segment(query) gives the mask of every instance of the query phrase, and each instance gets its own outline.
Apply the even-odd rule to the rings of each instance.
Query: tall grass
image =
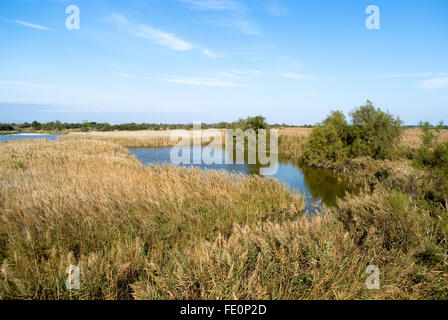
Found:
[[[169,136],[136,136],[131,134],[126,136],[127,135],[96,135],[76,134],[72,134],[74,133],[63,136],[57,138],[61,141],[89,141],[111,142],[119,145],[124,147],[133,148],[165,147],[175,146],[177,142],[171,141]]]
[[[346,160],[338,169],[351,176],[354,183],[366,187],[359,195],[348,195],[333,208],[325,208],[325,213],[310,217],[304,214],[305,203],[302,196],[292,195],[289,190],[275,180],[233,175],[222,171],[203,171],[169,166],[143,166],[112,138],[103,139],[67,136],[55,142],[43,140],[7,142],[0,145],[0,298],[45,299],[448,299],[448,213],[446,205],[434,199],[434,191],[437,187],[437,173],[412,167],[409,160],[377,160],[367,157]],[[304,137],[287,135],[280,138],[280,153],[292,158],[301,158]],[[72,264],[79,266],[81,273],[81,290],[70,291],[65,288],[65,269]],[[381,289],[369,291],[365,285],[367,265],[376,265],[380,268]],[[126,138],[120,144],[130,146],[131,141]]]
[[[187,259],[188,251],[202,241],[211,241],[220,235],[227,237],[233,232],[234,224],[251,226],[264,221],[276,222],[295,219],[303,214],[304,200],[299,196],[294,196],[278,182],[257,177],[246,178],[221,172],[209,171],[204,173],[197,169],[186,169],[170,166],[156,166],[144,167],[123,148],[113,143],[94,141],[78,141],[50,142],[36,140],[0,144],[0,262],[0,298],[62,299],[76,298],[85,299],[129,299],[133,297],[132,285],[158,270],[174,280],[173,270],[177,262],[172,258]],[[82,289],[78,291],[66,291],[64,281],[66,267],[71,264],[79,265],[81,272]],[[163,286],[158,288],[168,298],[168,293]]]

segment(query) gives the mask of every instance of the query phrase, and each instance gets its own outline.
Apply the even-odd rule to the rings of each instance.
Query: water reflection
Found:
[[[346,192],[353,192],[348,183],[332,171],[325,169],[310,167],[298,162],[294,162],[279,158],[278,161],[278,168],[273,177],[279,180],[295,191],[303,193],[307,198],[308,210],[322,202],[328,206],[334,206],[338,197],[343,198]],[[180,166],[189,167],[194,166],[203,169],[224,170],[238,174],[251,175],[255,174],[260,175],[260,169],[266,167],[259,164],[225,164],[230,155],[223,153],[223,164],[214,164],[208,165],[202,164],[183,164]],[[138,149],[129,149],[130,153],[138,159],[144,164],[156,164],[171,163],[170,158],[171,148],[140,148]],[[191,163],[193,162],[192,156],[194,151],[191,147]]]
[[[29,133],[25,134],[12,134],[0,135],[0,141],[10,141],[17,140],[36,139],[47,139],[52,141],[56,141],[57,137],[62,135],[60,134],[40,134]]]

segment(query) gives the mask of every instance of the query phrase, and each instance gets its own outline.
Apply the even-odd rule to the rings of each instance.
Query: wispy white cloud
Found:
[[[134,76],[130,74],[124,73],[120,73],[118,72],[113,74],[119,77],[126,78],[133,78]]]
[[[145,92],[123,90],[119,92],[111,92],[109,88],[103,89],[89,89],[44,83],[36,82],[9,80],[0,80],[0,103],[9,104],[28,104],[33,105],[46,106],[45,112],[60,112],[64,111],[69,112],[117,112],[142,111],[147,110],[148,106],[152,106],[155,109],[159,108],[163,110],[161,106],[161,100],[153,97],[148,97]]]
[[[248,8],[240,2],[232,0],[177,0],[183,3],[191,10],[202,12],[211,11],[219,12],[220,11],[227,11],[230,16],[222,18],[223,14],[221,13],[219,18],[214,15],[213,19],[206,20],[206,23],[222,27],[229,27],[237,30],[241,33],[248,35],[262,35],[259,29],[256,25],[248,16]]]
[[[271,3],[266,6],[266,10],[270,15],[278,17],[284,16],[288,15],[289,11],[286,7],[279,3]]]
[[[262,71],[254,69],[248,70],[244,70],[232,69],[229,71],[235,74],[245,75],[260,76],[262,73]]]
[[[216,54],[216,53],[211,51],[207,49],[203,49],[202,52],[205,55],[211,58],[220,58],[220,55]]]
[[[110,23],[118,28],[123,32],[132,36],[139,38],[150,40],[160,45],[176,51],[185,51],[190,50],[195,48],[195,46],[188,42],[170,33],[157,29],[145,24],[140,24],[132,22],[125,18],[123,15],[114,14],[110,15],[106,21]]]
[[[235,74],[231,72],[224,71],[221,71],[217,72],[218,75],[225,78],[230,79],[236,80],[241,78],[240,77],[240,76]]]
[[[255,69],[251,70],[245,70],[229,69],[231,70],[220,71],[215,74],[217,74],[221,77],[228,79],[232,79],[234,80],[241,79],[243,76],[258,77],[262,75],[262,71],[256,70]]]
[[[51,31],[51,29],[44,26],[35,24],[28,22],[20,20],[12,20],[14,21],[9,21],[26,27],[35,29],[40,30],[47,31]]]
[[[0,86],[15,87],[33,89],[58,89],[59,87],[46,84],[42,83],[38,83],[23,81],[18,81],[0,80]]]
[[[258,27],[251,21],[244,17],[238,16],[224,22],[222,24],[227,25],[234,28],[247,35],[252,35],[257,36],[262,35],[262,34]]]
[[[244,10],[244,6],[237,2],[232,0],[178,0],[181,2],[186,4],[190,9],[200,11],[223,11],[228,10],[233,11],[240,10]]]
[[[279,75],[282,77],[299,80],[312,80],[314,81],[319,80],[318,78],[313,76],[309,75],[298,74],[293,72],[286,72]]]
[[[162,77],[162,81],[168,82],[188,85],[197,86],[221,87],[246,87],[246,85],[242,85],[225,79],[210,78],[194,77],[186,77],[171,75],[166,75]]]
[[[424,73],[415,73],[395,74],[389,74],[377,75],[373,77],[380,78],[407,78],[422,77],[441,76],[448,75],[448,73],[441,73],[428,72]]]
[[[438,78],[433,78],[422,81],[419,83],[419,87],[423,88],[424,89],[431,89],[429,90],[435,89],[448,88],[448,77],[436,77]]]

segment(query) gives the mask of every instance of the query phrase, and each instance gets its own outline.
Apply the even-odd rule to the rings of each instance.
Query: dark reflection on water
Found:
[[[322,202],[328,206],[335,206],[337,198],[343,198],[346,192],[354,192],[347,182],[330,170],[318,168],[310,167],[300,163],[279,159],[277,172],[273,176],[294,190],[305,194],[307,201],[307,209],[311,211],[314,208],[318,208]],[[170,156],[171,148],[140,148],[136,149],[129,149],[130,153],[144,164],[156,164],[171,163]],[[203,169],[224,170],[238,174],[241,173],[245,175],[260,174],[261,165],[250,164],[224,164],[220,165],[214,164],[210,165],[200,164],[194,166]],[[181,165],[185,167],[190,167],[193,165]],[[193,148],[190,153],[192,159]]]

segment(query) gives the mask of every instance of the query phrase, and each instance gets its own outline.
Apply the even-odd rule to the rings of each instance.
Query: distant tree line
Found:
[[[84,121],[80,123],[69,123],[58,121],[43,123],[36,121],[30,122],[26,122],[18,124],[14,123],[0,123],[0,132],[17,131],[19,132],[24,131],[55,131],[72,130],[85,132],[92,131],[128,131],[151,130],[160,130],[189,129],[193,129],[193,124],[174,124],[152,123],[138,123],[110,124],[106,122],[103,123]],[[265,119],[261,116],[257,116],[232,122],[223,122],[207,124],[205,123],[201,124],[203,129],[214,128],[220,129],[249,128],[265,128]],[[275,123],[267,126],[271,128],[312,128],[317,125],[306,124],[304,125],[292,125]],[[430,127],[448,129],[447,125],[440,124],[435,126],[429,124]],[[422,124],[417,125],[406,125],[402,128],[420,128]],[[259,125],[262,121],[263,125]]]
[[[0,123],[0,131],[13,131],[14,129],[14,127],[12,125],[8,124],[4,124]]]
[[[27,131],[31,130],[36,131],[55,131],[72,130],[84,132],[93,131],[128,131],[151,130],[160,130],[193,129],[193,123],[183,124],[144,123],[133,123],[115,124],[84,121],[80,123],[69,123],[58,121],[43,123],[36,121],[30,122],[32,123],[26,122],[18,124],[14,123],[8,124],[0,124],[0,131]],[[208,124],[202,123],[202,129],[215,128],[222,129],[245,128],[249,127],[254,128],[267,128],[268,126],[265,120],[262,116],[256,116],[232,122],[223,122]],[[312,127],[312,125],[297,126],[284,124],[274,124],[269,126],[270,128],[291,127]]]

